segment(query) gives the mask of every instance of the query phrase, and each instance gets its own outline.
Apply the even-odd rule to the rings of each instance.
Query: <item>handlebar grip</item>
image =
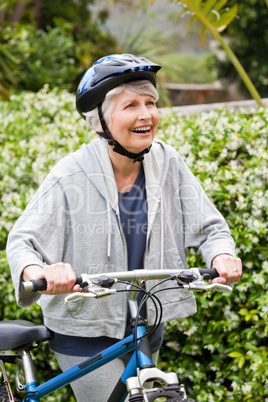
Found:
[[[22,282],[22,287],[23,291],[33,291],[31,292],[45,291],[47,288],[47,283],[46,279],[43,278],[41,279],[32,280],[28,282]],[[77,275],[75,284],[82,284],[83,280],[81,275]]]
[[[41,291],[45,291],[47,288],[47,283],[46,279],[36,279],[38,280],[33,280],[29,281],[32,283],[32,291],[34,292]]]
[[[213,279],[217,277],[219,277],[219,275],[218,271],[214,268],[199,268],[199,272],[201,276],[202,276],[206,279]]]

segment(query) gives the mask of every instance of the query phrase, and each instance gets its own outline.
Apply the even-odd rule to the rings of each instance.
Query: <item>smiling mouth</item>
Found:
[[[149,126],[145,126],[143,127],[139,127],[131,129],[130,131],[134,133],[141,134],[146,134],[150,132],[151,131],[151,127]]]

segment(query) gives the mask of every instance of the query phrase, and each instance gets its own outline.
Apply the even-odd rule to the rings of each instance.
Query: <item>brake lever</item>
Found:
[[[94,285],[90,285],[85,288],[85,292],[79,293],[81,292],[78,292],[72,293],[65,297],[65,304],[68,304],[69,301],[75,298],[98,298],[110,295],[116,293],[116,289],[104,288]]]
[[[184,288],[189,290],[198,291],[208,291],[212,289],[217,289],[215,290],[223,291],[232,292],[233,288],[230,286],[223,284],[218,283],[210,284],[206,284],[203,282],[199,282],[195,283],[193,282],[186,285],[183,285]]]

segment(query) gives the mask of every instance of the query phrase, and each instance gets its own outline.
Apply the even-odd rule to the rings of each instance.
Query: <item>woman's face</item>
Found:
[[[150,146],[155,136],[159,120],[159,113],[155,103],[154,98],[148,95],[142,95],[130,94],[123,91],[119,94],[115,95],[115,105],[111,115],[110,122],[108,125],[113,139],[117,141],[128,151],[134,153],[138,153]]]

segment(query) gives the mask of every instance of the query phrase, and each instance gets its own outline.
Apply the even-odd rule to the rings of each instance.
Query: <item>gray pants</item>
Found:
[[[75,381],[70,384],[74,393],[77,402],[106,402],[125,368],[128,360],[119,358],[92,372]],[[89,358],[87,357],[68,356],[60,353],[54,353],[62,370],[65,371]],[[153,354],[153,359],[156,365],[158,356],[158,352]]]

